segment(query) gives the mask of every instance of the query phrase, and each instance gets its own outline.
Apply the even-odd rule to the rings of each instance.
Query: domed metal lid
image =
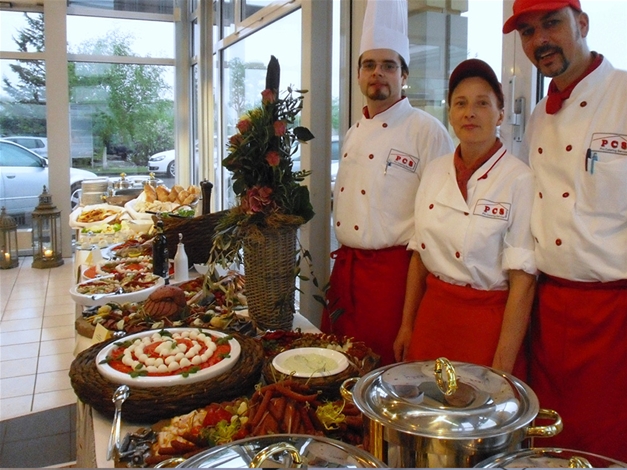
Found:
[[[349,444],[321,436],[276,434],[269,436],[247,438],[207,450],[192,457],[178,465],[179,468],[244,468],[255,467],[272,468],[276,467],[289,468],[309,467],[332,468],[383,468],[387,466],[365,451]]]
[[[621,462],[613,459],[582,451],[556,448],[531,448],[511,453],[504,453],[493,456],[477,464],[475,468],[491,468],[495,467],[504,468],[508,467],[517,468],[521,467],[532,468],[612,468],[616,467],[623,468],[627,467],[627,463]]]
[[[435,361],[407,362],[376,369],[358,380],[352,391],[353,400],[360,410],[371,419],[396,430],[420,436],[453,439],[482,438],[510,432],[527,425],[535,418],[539,410],[538,401],[534,392],[520,380],[508,374],[483,366],[458,362],[449,362],[444,357]]]

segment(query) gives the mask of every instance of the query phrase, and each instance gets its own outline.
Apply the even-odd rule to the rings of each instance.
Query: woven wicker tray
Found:
[[[291,377],[276,370],[271,362],[280,351],[301,347],[325,347],[325,340],[331,336],[292,332],[288,333],[293,339],[277,349],[264,351],[265,357],[262,373],[266,383],[273,383],[282,381],[288,378],[307,385],[314,389],[321,391],[322,399],[335,400],[340,398],[340,386],[347,378],[360,377],[373,370],[379,365],[380,357],[369,348],[365,349],[363,357],[359,358],[345,353],[349,362],[348,367],[340,373],[332,376],[307,378],[297,377]],[[343,344],[347,338],[342,337],[337,339]],[[301,343],[304,339],[306,344]]]
[[[260,375],[263,363],[263,348],[258,340],[237,334],[233,334],[240,344],[241,348],[240,359],[231,370],[219,376],[204,381],[186,385],[148,388],[130,387],[130,394],[123,406],[123,416],[125,421],[139,423],[151,423],[185,413],[214,402],[220,402],[252,393],[254,387],[260,380]],[[78,398],[106,416],[112,418],[114,410],[112,397],[119,384],[108,381],[98,372],[95,359],[100,350],[112,341],[97,344],[80,353],[71,364],[70,373],[71,384]]]

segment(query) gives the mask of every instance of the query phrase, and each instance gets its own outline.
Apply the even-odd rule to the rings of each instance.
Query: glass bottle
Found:
[[[153,273],[167,279],[169,275],[169,256],[166,236],[164,232],[164,225],[162,220],[158,220],[156,224],[156,234],[153,240]]]
[[[189,272],[188,257],[186,253],[184,245],[182,242],[183,237],[182,233],[178,233],[179,241],[174,259],[174,271],[175,281],[178,282],[187,281],[189,277]]]

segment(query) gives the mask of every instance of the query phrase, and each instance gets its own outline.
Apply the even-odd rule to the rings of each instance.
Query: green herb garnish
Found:
[[[217,345],[221,345],[228,344],[228,343],[233,337],[232,335],[228,335],[217,339],[215,342]]]
[[[186,371],[181,373],[182,376],[186,378],[191,374],[193,374],[199,371],[201,369],[197,366],[194,366],[192,367]]]

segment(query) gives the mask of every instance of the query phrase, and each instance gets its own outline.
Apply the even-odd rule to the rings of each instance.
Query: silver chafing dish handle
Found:
[[[287,452],[291,459],[290,468],[300,468],[304,466],[302,457],[296,447],[286,442],[279,442],[268,446],[257,453],[250,463],[248,468],[261,468],[267,459],[279,453]]]

